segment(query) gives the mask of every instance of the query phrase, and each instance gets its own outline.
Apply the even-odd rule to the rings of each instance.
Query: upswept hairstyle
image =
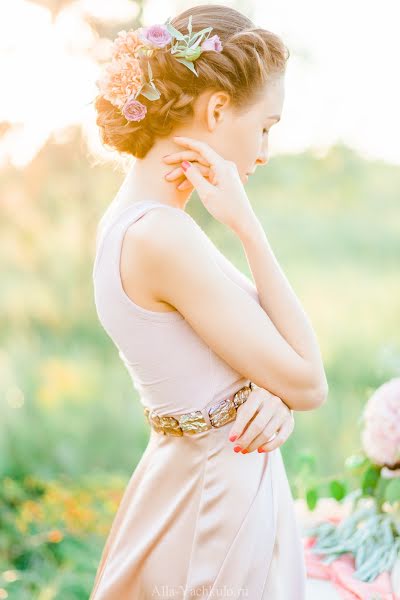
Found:
[[[141,95],[140,100],[147,108],[146,118],[139,122],[128,121],[117,107],[100,95],[96,97],[94,103],[97,114],[96,120],[103,144],[114,150],[140,158],[144,158],[158,137],[168,136],[176,127],[190,122],[193,116],[193,106],[197,97],[206,90],[225,91],[230,95],[234,107],[239,110],[245,106],[251,105],[270,78],[285,71],[290,52],[277,35],[265,29],[256,27],[250,19],[235,9],[216,4],[194,6],[171,19],[171,24],[182,33],[187,33],[188,19],[192,14],[192,32],[212,26],[211,35],[217,34],[222,42],[223,52],[204,52],[195,62],[198,77],[184,65],[179,63],[170,52],[157,51],[151,58],[143,58],[142,70],[147,70],[146,63],[149,59],[155,83],[162,96],[157,100],[149,100]]]

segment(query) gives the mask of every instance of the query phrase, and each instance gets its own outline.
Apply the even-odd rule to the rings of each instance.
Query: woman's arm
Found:
[[[316,336],[309,319],[275,257],[264,230],[257,216],[235,231],[241,241],[256,285],[261,306],[268,315],[282,336],[295,351],[310,364],[314,375],[315,385],[319,398],[316,399],[316,404],[321,404],[326,400],[328,392],[328,384]]]
[[[192,222],[177,211],[168,211],[155,208],[132,228],[128,228],[126,239],[130,256],[134,257],[143,270],[143,278],[153,298],[167,302],[178,310],[193,329],[213,351],[242,376],[281,399],[290,408],[296,410],[313,410],[321,403],[320,382],[310,361],[299,355],[279,332],[266,311],[240,286],[229,278],[215,261],[214,255],[207,246]]]

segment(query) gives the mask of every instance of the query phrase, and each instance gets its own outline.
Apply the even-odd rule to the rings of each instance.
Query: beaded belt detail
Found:
[[[251,382],[244,386],[227,398],[210,405],[211,407],[174,416],[166,415],[159,415],[147,407],[144,407],[144,413],[151,427],[157,432],[166,435],[181,436],[185,434],[193,435],[213,428],[218,428],[236,419],[237,408],[246,401],[250,393],[254,389],[255,385]]]

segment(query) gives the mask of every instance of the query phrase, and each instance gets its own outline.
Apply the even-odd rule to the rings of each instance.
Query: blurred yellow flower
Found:
[[[76,398],[83,399],[82,390],[84,387],[85,375],[81,367],[74,363],[54,358],[43,361],[40,367],[40,376],[41,384],[38,390],[37,397],[38,402],[45,408],[57,408],[66,398],[69,400]]]

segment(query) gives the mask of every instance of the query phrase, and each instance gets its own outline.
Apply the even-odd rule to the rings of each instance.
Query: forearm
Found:
[[[262,226],[256,216],[247,226],[236,232],[243,245],[247,260],[252,273],[257,290],[261,306],[268,315],[281,335],[294,350],[301,357],[310,365],[310,371],[313,375],[316,387],[322,390],[328,386],[317,339],[309,319],[280,266],[275,256]]]

